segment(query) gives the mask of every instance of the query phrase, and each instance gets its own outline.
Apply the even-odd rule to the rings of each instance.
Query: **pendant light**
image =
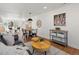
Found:
[[[28,21],[34,21],[30,18],[29,18]],[[30,11],[29,14],[31,16],[32,13]]]

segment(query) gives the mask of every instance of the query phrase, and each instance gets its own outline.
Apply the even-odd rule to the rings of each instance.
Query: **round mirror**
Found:
[[[42,24],[41,20],[37,20],[37,26],[39,29],[42,25]]]

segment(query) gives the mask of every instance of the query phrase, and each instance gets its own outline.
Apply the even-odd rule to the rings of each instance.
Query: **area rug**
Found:
[[[69,55],[69,54],[53,46],[51,46],[47,52],[47,55]],[[33,52],[32,43],[33,42],[28,42],[24,44],[28,47],[30,48],[28,49],[32,52],[31,53]],[[43,55],[38,53],[39,52],[34,52],[36,53],[33,53],[33,55]]]

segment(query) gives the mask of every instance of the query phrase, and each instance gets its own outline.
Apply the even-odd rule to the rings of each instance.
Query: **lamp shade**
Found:
[[[4,32],[5,31],[4,27],[0,24],[0,32]]]
[[[30,19],[29,17],[28,21],[32,21],[31,17]]]

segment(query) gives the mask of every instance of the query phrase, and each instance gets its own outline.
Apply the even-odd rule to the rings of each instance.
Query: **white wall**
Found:
[[[53,25],[53,17],[54,15],[61,14],[61,13],[66,13],[66,26],[60,26],[60,27],[62,30],[67,30],[68,31],[68,45],[75,48],[78,48],[79,49],[79,27],[78,26],[79,26],[79,4],[69,4],[69,5],[63,7],[57,10],[54,10],[55,11],[49,12],[49,13],[41,14],[41,15],[36,16],[37,18],[36,20],[33,21],[35,21],[37,20],[40,19],[42,21],[42,27],[38,29],[38,36],[45,37],[45,38],[49,38],[49,29],[55,29],[55,26]],[[35,22],[34,22],[35,23]],[[35,25],[35,24],[34,25]]]
[[[11,21],[15,22],[14,23],[14,27],[21,26],[24,24],[25,20],[24,18],[15,17],[9,18],[11,17],[6,17],[2,15],[1,18],[2,18],[2,22],[1,22],[4,26],[6,31],[7,29],[8,31],[8,23]]]

